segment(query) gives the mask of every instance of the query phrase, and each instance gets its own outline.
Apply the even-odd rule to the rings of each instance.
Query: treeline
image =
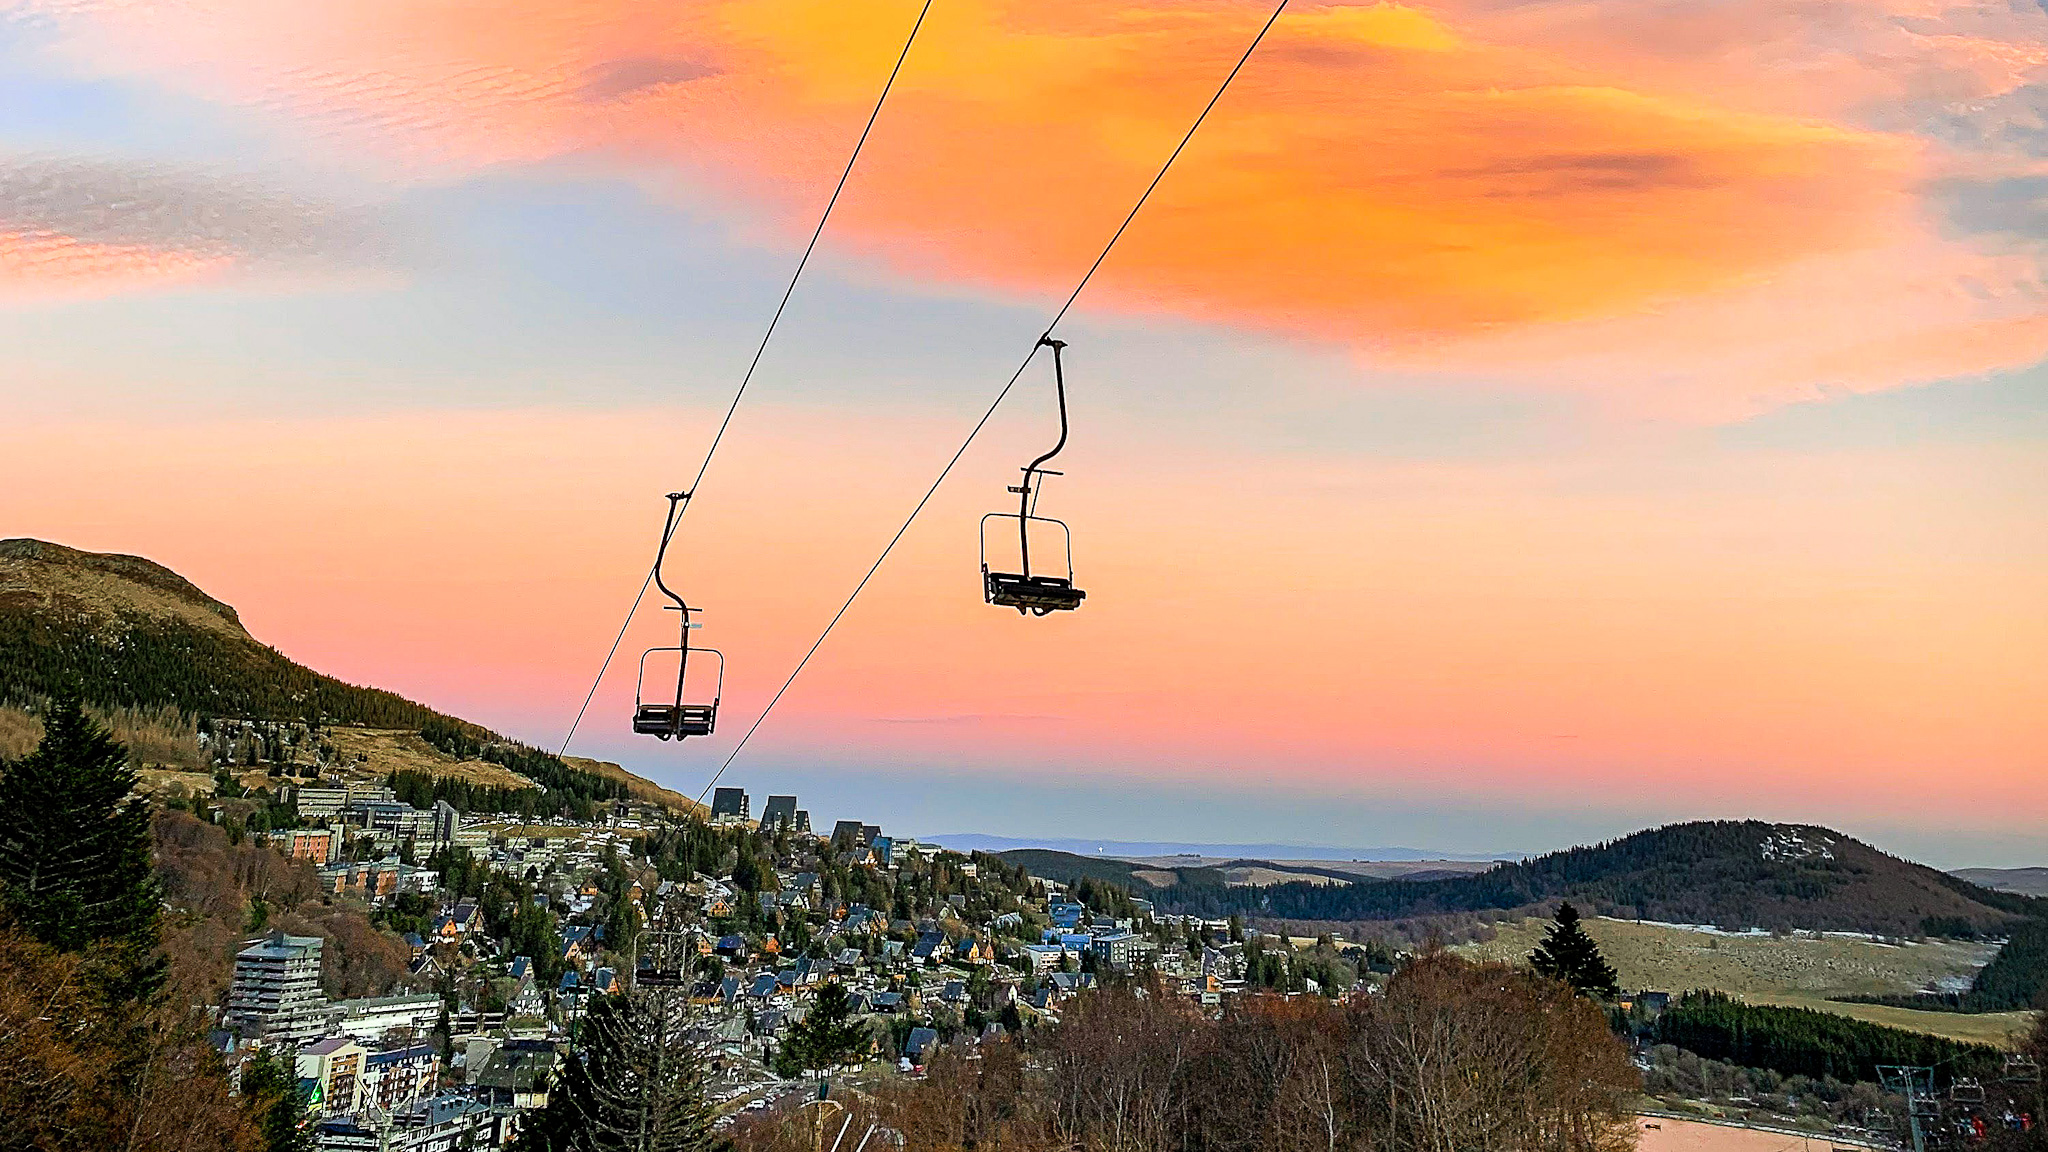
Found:
[[[223,716],[390,728],[418,728],[441,715],[389,691],[348,684],[316,672],[251,639],[237,638],[174,621],[128,619],[117,636],[102,638],[86,627],[69,627],[37,614],[0,613],[0,700],[36,700],[76,693],[89,703],[107,707],[171,707],[191,716]]]
[[[1692,991],[1683,995],[1660,1015],[1654,1025],[1654,1039],[1710,1058],[1787,1075],[1854,1081],[1876,1081],[1878,1064],[1940,1066],[1944,1083],[1954,1075],[1991,1074],[2002,1058],[1993,1048],[1865,1022],[1814,1009],[1747,1005],[1719,992]]]
[[[458,759],[475,759],[497,764],[536,782],[542,789],[595,802],[632,799],[631,789],[623,782],[572,767],[553,754],[513,741],[506,740],[480,727],[436,714],[421,723],[419,731],[424,742]]]
[[[1667,1043],[1649,1047],[1644,1075],[1644,1091],[1667,1105],[1681,1101],[1712,1102],[1733,1118],[1781,1124],[1787,1119],[1817,1119],[1833,1125],[1865,1126],[1885,1107],[1888,1099],[1878,1083],[1849,1082],[1827,1077],[1786,1076],[1770,1069],[1752,1069],[1687,1052]]]
[[[1158,989],[1117,983],[1071,1003],[1059,1024],[998,1042],[960,1043],[928,1056],[923,1080],[885,1080],[870,1093],[845,1097],[852,1133],[877,1125],[901,1134],[904,1152],[968,1149],[1077,1150],[1084,1152],[1277,1152],[1307,1148],[1524,1149],[1552,1152],[1605,1152],[1631,1144],[1629,1100],[1640,1080],[1598,1008],[1554,983],[1498,965],[1477,965],[1438,953],[1410,965],[1390,980],[1383,995],[1334,1002],[1312,997],[1243,996],[1215,1017]],[[732,1130],[737,1152],[810,1152],[815,1140],[809,1115],[795,1109],[751,1119]]]
[[[1574,848],[1469,876],[1416,881],[1368,880],[1336,885],[1298,882],[1269,886],[1228,886],[1213,869],[1190,869],[1154,899],[1168,910],[1216,918],[1232,914],[1297,921],[1372,922],[1451,914],[1529,909],[1567,896],[1602,913],[1670,921],[1740,926],[1821,928],[1912,935],[1939,928],[1951,935],[2005,930],[2015,916],[2036,915],[2044,902],[1987,890],[1885,855],[1844,836],[1832,835],[1825,854],[1770,850],[1783,827],[1756,821],[1718,821],[1669,825],[1598,845]],[[1904,911],[1934,902],[1950,904],[1950,910],[1930,915]]]
[[[422,809],[442,800],[464,813],[508,814],[526,818],[563,816],[582,821],[592,820],[601,805],[632,798],[627,784],[572,767],[550,753],[500,737],[473,724],[434,714],[421,723],[418,730],[425,743],[459,760],[479,760],[505,767],[533,781],[540,787],[528,788],[478,783],[414,770],[403,770],[390,775],[389,784],[402,800]]]
[[[2010,937],[1988,964],[1978,972],[1969,991],[1962,993],[1835,997],[1838,1002],[1871,1003],[1925,1010],[1967,1013],[2003,1012],[2048,1007],[2048,920],[2027,920],[2011,930]]]
[[[485,784],[408,769],[387,775],[387,783],[400,800],[417,808],[431,808],[436,801],[445,801],[464,814],[502,815],[527,820],[561,817],[587,822],[595,818],[599,804],[589,797],[551,789]]]

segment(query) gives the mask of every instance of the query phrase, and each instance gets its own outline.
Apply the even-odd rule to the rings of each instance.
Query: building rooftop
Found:
[[[309,957],[317,958],[324,944],[323,938],[316,936],[293,936],[280,931],[274,931],[266,936],[246,942],[247,946],[237,954],[238,958],[259,959],[301,959]]]

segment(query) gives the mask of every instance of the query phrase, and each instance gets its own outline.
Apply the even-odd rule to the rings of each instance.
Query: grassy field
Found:
[[[564,758],[564,762],[573,768],[626,784],[635,799],[664,806],[674,812],[685,813],[693,811],[708,812],[705,806],[697,804],[693,799],[625,771],[620,765],[610,762],[572,756]]]
[[[1992,946],[1957,941],[1894,945],[1841,937],[1810,938],[1732,937],[1677,927],[1593,918],[1584,925],[1619,972],[1623,987],[1669,990],[1710,989],[1736,994],[1749,1002],[1815,1008],[1869,1021],[1969,1041],[2002,1044],[2030,1023],[2030,1013],[2006,1013],[1971,1015],[1830,1002],[1832,995],[1911,993],[1938,981],[1953,986],[1964,985],[1995,951]],[[1477,957],[1518,961],[1526,957],[1540,938],[1548,921],[1526,920],[1500,925],[1497,939],[1456,949]]]
[[[394,771],[417,771],[439,777],[451,777],[479,784],[526,788],[536,787],[533,782],[503,766],[480,760],[460,760],[426,743],[416,731],[335,726],[322,729],[322,738],[333,744],[344,763],[350,765],[343,773],[347,777],[382,780]]]
[[[1830,1002],[1823,998],[1789,993],[1749,993],[1744,996],[1749,1002],[1819,1009],[1874,1023],[1937,1035],[1952,1039],[2013,1048],[2017,1038],[2030,1028],[2033,1014],[2029,1012],[2011,1012],[1970,1014],[1917,1011],[1893,1006]]]

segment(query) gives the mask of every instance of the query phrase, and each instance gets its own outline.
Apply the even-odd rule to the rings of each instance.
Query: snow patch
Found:
[[[1810,842],[1798,829],[1788,826],[1779,826],[1760,843],[1761,858],[1767,861],[1816,859],[1834,860],[1833,840],[1825,836],[1815,835]]]

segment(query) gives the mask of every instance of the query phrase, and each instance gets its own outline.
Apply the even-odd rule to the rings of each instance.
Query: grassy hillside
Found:
[[[694,811],[708,814],[708,806],[701,805],[689,797],[632,774],[616,763],[573,756],[563,758],[571,768],[620,783],[626,787],[633,798],[648,803],[657,804],[678,813]]]
[[[634,796],[661,802],[673,794],[615,767],[577,766],[386,690],[346,683],[303,666],[248,634],[235,610],[161,565],[139,557],[86,552],[34,539],[0,540],[0,707],[0,745],[0,754],[16,754],[36,735],[33,708],[53,696],[74,691],[141,750],[163,743],[177,753],[160,761],[165,767],[204,771],[218,766],[305,765],[308,774],[373,775],[414,772],[469,788],[532,789],[539,793],[520,805],[528,813],[586,812],[591,804]],[[150,725],[121,729],[122,715],[150,716]],[[212,721],[230,721],[232,748],[212,736],[224,727]],[[198,742],[198,763],[189,763],[187,732]]]
[[[1967,1042],[2004,1045],[2029,1026],[2030,1013],[2016,1012],[1975,1015],[1831,1001],[1844,995],[1906,995],[1928,986],[1965,989],[1999,949],[1988,942],[1932,940],[1913,944],[1891,944],[1847,936],[1730,936],[1667,925],[1588,917],[1582,924],[1617,970],[1624,988],[1672,990],[1705,989],[1733,994],[1750,1003],[1821,1009],[1848,1017]],[[1522,963],[1543,935],[1547,919],[1529,918],[1500,924],[1493,939],[1455,949],[1476,958]]]

